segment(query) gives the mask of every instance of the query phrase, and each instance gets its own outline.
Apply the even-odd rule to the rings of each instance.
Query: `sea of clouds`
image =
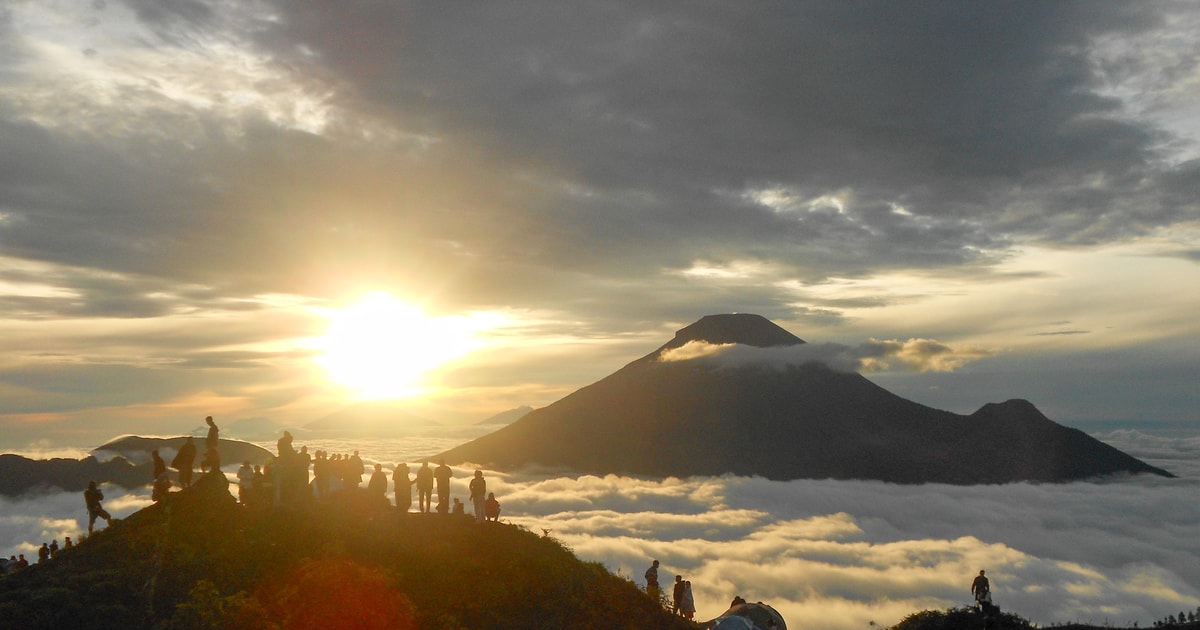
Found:
[[[1065,484],[1013,484],[986,486],[898,485],[867,481],[808,480],[785,482],[731,476],[657,480],[615,476],[568,477],[542,472],[499,473],[485,470],[489,487],[503,503],[502,520],[557,539],[585,560],[596,561],[638,583],[653,558],[661,561],[664,584],[680,573],[692,582],[700,619],[720,615],[734,595],[774,605],[793,627],[862,628],[873,622],[888,626],[915,611],[968,604],[970,581],[983,568],[991,579],[996,604],[1041,624],[1074,621],[1116,625],[1141,624],[1200,607],[1200,504],[1200,434],[1123,429],[1093,435],[1180,476],[1176,480],[1145,476]],[[77,534],[87,526],[81,494],[52,493],[18,499],[0,499],[0,553],[34,556],[42,541]],[[368,463],[410,462],[463,441],[461,434],[392,440],[308,442],[310,450],[360,451]],[[149,504],[148,488],[129,492],[106,486],[106,507],[119,518]],[[465,499],[471,469],[457,469],[451,493]]]

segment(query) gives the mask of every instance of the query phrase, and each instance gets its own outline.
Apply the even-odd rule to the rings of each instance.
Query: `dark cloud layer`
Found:
[[[1155,254],[1196,261],[1194,238],[1169,234],[1193,229],[1200,212],[1200,164],[1187,126],[1167,116],[1188,91],[1199,42],[1183,33],[1188,4],[1078,1],[1047,4],[847,2],[656,6],[603,0],[570,5],[524,2],[472,7],[408,2],[220,4],[203,0],[95,2],[84,14],[54,2],[0,8],[0,257],[0,284],[1,315],[14,321],[152,320],[195,311],[222,313],[283,294],[331,304],[380,287],[442,312],[495,309],[554,314],[553,335],[608,339],[688,323],[709,312],[748,312],[826,330],[854,325],[850,309],[889,308],[927,293],[835,295],[811,289],[844,279],[908,273],[986,282],[1043,277],[1052,271],[1000,269],[1028,247],[1083,251],[1166,234],[1175,241]],[[181,365],[201,365],[253,341],[241,330],[181,352]],[[977,324],[957,321],[938,330],[855,334],[924,338],[945,345]],[[1081,325],[1029,333],[1055,337],[1095,328]],[[36,390],[34,370],[18,385]]]

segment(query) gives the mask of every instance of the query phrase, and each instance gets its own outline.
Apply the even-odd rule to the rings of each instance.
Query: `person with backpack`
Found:
[[[89,514],[89,521],[88,530],[90,535],[93,531],[94,524],[97,518],[103,518],[108,526],[111,526],[111,515],[102,507],[101,502],[104,498],[103,494],[97,486],[95,480],[89,482],[88,488],[84,492],[85,503]]]

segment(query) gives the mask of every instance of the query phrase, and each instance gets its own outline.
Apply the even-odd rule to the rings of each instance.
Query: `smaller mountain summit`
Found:
[[[1171,476],[1081,432],[1053,422],[1025,400],[986,405],[969,416],[927,407],[891,393],[856,372],[826,364],[809,355],[774,350],[804,344],[803,340],[758,314],[709,315],[678,331],[668,343],[608,376],[495,431],[434,457],[452,463],[472,463],[502,470],[534,465],[587,473],[674,476],[737,474],[775,479],[873,479],[896,483],[990,484],[1023,481],[1059,482],[1115,474],[1146,473]],[[668,353],[694,343],[743,346],[739,360],[721,360],[720,352]]]

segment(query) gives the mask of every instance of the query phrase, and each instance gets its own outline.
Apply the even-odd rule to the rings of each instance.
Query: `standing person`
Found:
[[[684,584],[682,575],[676,575],[673,587],[672,600],[672,614],[681,614],[681,607],[684,596]]]
[[[51,541],[49,548],[51,560],[52,559],[57,556],[59,551],[59,547],[58,543],[56,539]]]
[[[411,509],[412,499],[412,481],[409,475],[410,471],[409,466],[405,463],[400,463],[395,468],[393,474],[393,482],[395,495],[395,499],[397,508],[406,513]]]
[[[374,471],[368,483],[367,489],[369,493],[382,497],[386,502],[387,484],[387,476],[384,472],[380,463],[374,464]]]
[[[206,449],[215,449],[219,447],[219,429],[215,423],[212,416],[207,416],[205,419],[208,429],[205,442]]]
[[[483,523],[485,516],[484,506],[486,494],[486,482],[483,476],[482,471],[477,469],[469,485],[470,497],[473,507],[474,514],[476,522]]]
[[[453,476],[452,471],[445,463],[443,458],[439,463],[433,474],[437,484],[438,504],[437,509],[439,513],[445,514],[449,506],[450,482]]]
[[[359,455],[359,451],[355,450],[352,456],[348,457],[346,481],[348,485],[352,484],[356,487],[361,484],[364,471],[364,463]]]
[[[418,491],[419,507],[421,512],[426,513],[430,511],[431,495],[434,483],[433,472],[429,467],[428,461],[424,461],[416,476],[416,483]]]
[[[101,502],[104,498],[103,494],[97,486],[95,481],[90,481],[88,487],[84,492],[85,502],[89,516],[89,520],[88,531],[90,535],[93,531],[94,525],[96,518],[103,518],[108,526],[111,526],[111,517],[109,513],[103,509]]]
[[[159,477],[167,472],[167,467],[165,461],[160,456],[158,450],[152,450],[153,474],[154,479],[158,479]]]
[[[201,464],[201,471],[204,472],[212,471],[219,472],[220,468],[219,443],[219,430],[212,417],[213,416],[206,416],[205,421],[209,428],[205,440],[205,457]]]
[[[652,564],[646,571],[644,575],[647,583],[646,592],[654,601],[658,602],[660,598],[661,592],[658,581],[658,569],[660,565],[659,560],[653,560]]]
[[[42,564],[50,560],[51,554],[48,544],[49,543],[43,542],[43,545],[39,548],[38,553],[38,564]]]
[[[239,503],[247,506],[253,493],[254,471],[249,460],[245,460],[237,472],[239,495]]]
[[[180,482],[182,488],[187,488],[191,486],[192,473],[197,450],[192,437],[187,435],[185,442],[171,462],[171,466],[179,472]]]
[[[684,588],[681,606],[681,611],[684,617],[690,620],[694,618],[695,611],[696,611],[690,579],[683,582]]]
[[[985,570],[980,570],[979,574],[973,581],[971,587],[971,591],[977,604],[982,607],[984,603],[991,604],[989,579],[985,576]]]

